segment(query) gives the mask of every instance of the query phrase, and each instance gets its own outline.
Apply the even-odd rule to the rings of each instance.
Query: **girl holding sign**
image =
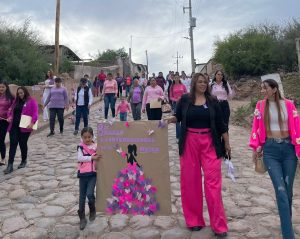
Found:
[[[8,119],[9,124],[8,129],[10,140],[10,145],[8,165],[4,172],[6,174],[13,172],[13,165],[17,147],[19,143],[21,152],[21,156],[22,160],[20,166],[19,164],[18,169],[26,167],[27,161],[27,156],[28,148],[27,143],[34,126],[38,119],[38,105],[36,100],[31,97],[27,89],[23,85],[17,89],[16,98],[14,102],[10,108],[8,112]],[[27,128],[20,127],[21,119],[26,117],[27,116],[31,117],[31,122],[25,127]]]

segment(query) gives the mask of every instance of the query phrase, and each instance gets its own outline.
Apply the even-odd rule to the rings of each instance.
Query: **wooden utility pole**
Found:
[[[296,38],[296,46],[298,58],[298,63],[299,75],[300,73],[300,38]]]
[[[179,62],[178,60],[181,58],[183,58],[183,56],[179,56],[178,51],[177,52],[177,56],[172,58],[176,58],[176,62],[177,68],[176,67],[177,70],[176,70],[178,73],[178,68]]]
[[[193,28],[196,27],[196,18],[194,17],[192,17],[192,4],[191,0],[189,0],[189,7],[183,7],[183,11],[185,14],[185,9],[188,9],[189,11],[189,25],[190,23],[189,32],[189,36],[191,48],[191,63],[192,73],[196,72],[195,71],[195,69],[196,63],[195,65],[194,50],[194,45],[193,32]]]
[[[148,58],[148,54],[146,49],[146,62],[147,66],[146,79],[148,80],[149,69]]]
[[[59,73],[60,57],[59,40],[59,36],[60,18],[60,0],[56,0],[56,11],[55,28],[55,58],[54,71],[57,76]]]

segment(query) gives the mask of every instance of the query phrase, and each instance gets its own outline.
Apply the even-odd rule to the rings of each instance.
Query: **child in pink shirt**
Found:
[[[123,97],[122,96],[120,104],[117,106],[117,110],[116,114],[118,115],[119,112],[120,115],[120,121],[127,121],[127,113],[130,112],[131,112],[130,103],[129,105],[128,101]]]

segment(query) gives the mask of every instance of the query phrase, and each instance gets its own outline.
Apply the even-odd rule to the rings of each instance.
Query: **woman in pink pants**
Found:
[[[172,123],[181,122],[181,134],[179,140],[179,148],[181,172],[181,191],[183,211],[187,226],[193,231],[200,231],[205,225],[203,214],[203,202],[202,179],[201,168],[204,173],[204,189],[210,220],[210,225],[216,236],[221,237],[226,237],[228,229],[227,225],[227,221],[223,205],[221,190],[222,189],[221,158],[226,155],[230,157],[231,150],[229,143],[228,128],[223,121],[222,112],[217,100],[209,94],[209,83],[202,73],[196,73],[192,80],[190,93],[183,95],[177,104],[175,115],[167,119],[168,123]],[[221,136],[225,142],[225,150],[221,145]]]

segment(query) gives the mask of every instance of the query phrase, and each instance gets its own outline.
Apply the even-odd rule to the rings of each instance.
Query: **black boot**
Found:
[[[94,221],[96,217],[96,212],[95,203],[88,203],[90,212],[89,216],[89,220],[91,221]]]
[[[87,223],[87,219],[85,217],[85,211],[83,210],[78,210],[78,215],[80,219],[80,230],[83,230],[85,227]]]
[[[27,163],[27,161],[25,160],[23,161],[21,161],[21,163],[18,167],[18,169],[25,168]]]
[[[8,174],[12,172],[13,172],[13,164],[8,163],[8,165],[6,169],[4,170],[4,174]]]

